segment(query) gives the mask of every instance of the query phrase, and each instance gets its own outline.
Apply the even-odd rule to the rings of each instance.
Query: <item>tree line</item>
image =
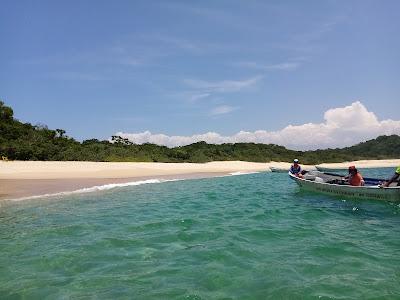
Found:
[[[201,142],[194,143],[190,145],[172,148],[148,143],[139,145],[119,136],[112,136],[111,141],[105,140],[91,139],[80,142],[66,135],[65,130],[61,129],[52,130],[43,125],[33,125],[29,123],[23,123],[13,118],[13,109],[0,100],[0,156],[5,156],[12,160],[81,161],[138,162],[193,162],[200,163],[214,161],[241,160],[243,161],[262,162],[277,161],[290,162],[296,157],[304,164],[317,164],[325,162],[339,162],[363,159],[387,159],[400,157],[400,139],[399,135],[383,136],[350,147],[309,151],[298,151],[287,149],[282,146],[271,144],[239,143],[230,143],[218,145]]]

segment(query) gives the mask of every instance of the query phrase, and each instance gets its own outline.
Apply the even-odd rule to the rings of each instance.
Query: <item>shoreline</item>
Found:
[[[354,165],[358,168],[377,168],[396,167],[400,166],[400,159],[387,159],[385,160],[365,160],[353,161],[338,163],[326,163],[318,164],[317,166],[319,167],[335,169],[347,169],[349,166]]]
[[[143,181],[156,180],[161,181],[195,179],[244,174],[254,172],[269,172],[271,167],[284,170],[289,170],[291,163],[277,162],[260,163],[237,161],[220,161],[205,163],[162,163],[140,162],[92,162],[70,161],[0,161],[0,200],[16,200],[37,197],[78,192],[83,189],[100,190],[107,185],[114,185],[119,186],[143,184]],[[400,165],[400,159],[392,159],[390,160],[368,160],[338,163],[320,164],[321,167],[337,169],[346,169],[350,164],[360,168],[394,167]],[[303,169],[315,170],[315,166],[301,164]]]
[[[6,162],[0,161],[0,200],[12,200],[51,194],[68,193],[83,189],[93,189],[107,185],[120,185],[149,180],[179,180],[225,176],[239,172],[262,172],[269,171],[268,165],[264,163],[257,163],[236,161],[226,162],[212,162],[203,164],[187,163],[150,163],[140,162],[136,163],[114,162],[91,162],[69,161],[10,161]]]
[[[83,179],[79,178],[57,179],[0,179],[0,201],[5,200],[17,201],[22,200],[66,195],[107,190],[112,188],[151,183],[158,183],[179,180],[198,179],[223,176],[228,176],[230,173],[195,173],[193,174],[177,175],[153,176],[126,178],[87,178]]]
[[[97,162],[75,161],[12,161],[4,162],[0,161],[0,179],[76,179],[80,178],[85,179],[89,178],[96,179],[112,179],[131,178],[153,176],[178,175],[201,173],[226,173],[242,171],[244,172],[259,171],[269,171],[269,167],[268,163],[260,163],[237,161],[230,161],[202,163],[164,163],[142,162]],[[291,165],[287,163],[277,163],[285,167]]]

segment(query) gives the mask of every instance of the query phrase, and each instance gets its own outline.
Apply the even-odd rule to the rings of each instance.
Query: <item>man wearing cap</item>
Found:
[[[399,178],[400,174],[400,166],[396,169],[395,173],[389,181],[385,182],[382,186],[383,187],[389,187],[391,183],[395,181]],[[400,184],[400,182],[398,182],[397,186],[399,186]]]
[[[304,176],[300,173],[302,172],[301,166],[299,164],[299,160],[296,158],[295,160],[294,158],[293,165],[291,165],[290,169],[290,173],[298,177],[302,178]]]
[[[348,169],[349,175],[345,177],[345,178],[351,186],[362,186],[364,185],[364,181],[363,178],[356,168],[355,166],[350,166]]]

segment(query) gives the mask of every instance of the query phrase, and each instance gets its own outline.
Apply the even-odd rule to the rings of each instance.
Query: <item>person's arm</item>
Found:
[[[302,178],[303,178],[302,169],[300,165],[299,167],[299,172],[297,173],[297,177]]]
[[[388,187],[391,183],[398,179],[398,178],[400,175],[400,174],[396,173],[395,173],[393,177],[387,182],[386,181],[383,185],[384,187]]]

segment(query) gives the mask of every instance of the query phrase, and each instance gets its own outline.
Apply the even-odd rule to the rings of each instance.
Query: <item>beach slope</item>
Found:
[[[252,172],[267,172],[272,167],[287,170],[291,163],[279,162],[260,163],[239,161],[220,161],[205,163],[166,163],[144,162],[95,162],[73,161],[0,161],[0,199],[11,199],[66,192],[110,184],[121,184],[156,179],[163,180],[197,178],[242,174]],[[360,168],[393,167],[400,165],[400,159],[387,160],[358,161],[330,164],[321,164],[321,166],[342,169],[346,168],[350,165],[355,165]],[[303,165],[304,169],[312,170],[316,167]]]

